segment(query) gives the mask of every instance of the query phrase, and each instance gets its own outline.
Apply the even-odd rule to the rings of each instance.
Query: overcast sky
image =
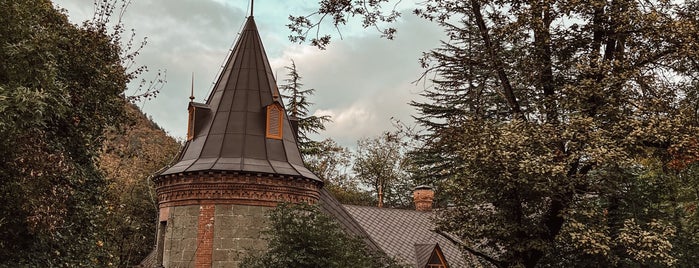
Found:
[[[285,26],[289,15],[305,15],[317,8],[317,1],[256,0],[254,9],[256,22],[266,51],[278,82],[286,77],[285,67],[293,59],[306,87],[317,89],[311,100],[315,104],[310,110],[317,115],[331,115],[334,122],[327,124],[327,129],[317,139],[331,137],[343,145],[353,147],[359,138],[377,135],[383,131],[392,129],[391,122],[392,117],[411,123],[414,109],[407,104],[410,100],[419,99],[424,86],[412,84],[422,72],[418,62],[421,53],[437,46],[443,35],[438,27],[411,14],[414,7],[408,0],[401,3],[403,16],[395,26],[399,29],[397,38],[391,41],[380,38],[376,30],[352,26],[342,28],[342,41],[336,35],[326,51],[304,44],[294,44],[288,41],[289,30]],[[194,91],[198,102],[208,95],[222,64],[235,41],[248,13],[249,0],[133,0],[122,20],[126,27],[135,29],[138,40],[147,37],[148,43],[137,59],[137,63],[148,66],[150,73],[142,76],[148,80],[160,69],[167,71],[167,82],[156,99],[140,103],[139,106],[172,136],[181,139],[186,135],[187,105],[191,84],[191,73],[195,73]],[[92,17],[94,0],[54,0],[55,4],[67,10],[71,21],[77,23]]]

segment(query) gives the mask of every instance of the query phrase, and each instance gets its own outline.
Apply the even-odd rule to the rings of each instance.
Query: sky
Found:
[[[333,121],[315,139],[332,138],[343,146],[354,147],[359,138],[377,136],[384,131],[393,129],[391,117],[409,124],[414,123],[411,117],[415,112],[408,102],[422,99],[420,95],[426,85],[412,83],[423,73],[418,61],[422,53],[438,46],[444,35],[437,26],[410,13],[415,7],[411,1],[402,1],[398,7],[403,15],[394,26],[399,30],[395,40],[385,40],[376,29],[364,29],[359,26],[359,18],[354,18],[350,25],[340,28],[342,40],[336,33],[326,51],[304,44],[295,44],[289,41],[288,15],[308,15],[318,6],[315,1],[258,0],[254,3],[254,17],[278,84],[287,76],[285,68],[294,60],[305,87],[317,90],[309,100],[315,104],[310,109],[314,115],[330,115]],[[150,81],[160,69],[166,71],[166,82],[156,99],[138,103],[139,107],[170,135],[181,140],[186,136],[187,105],[194,72],[194,95],[200,103],[210,92],[228,52],[236,40],[248,14],[249,0],[132,0],[121,21],[127,29],[134,29],[137,41],[147,37],[147,43],[136,60],[136,64],[148,66],[149,72],[141,76]],[[54,4],[66,10],[71,21],[76,24],[93,17],[94,0],[54,0]],[[126,94],[135,94],[136,83],[132,83]],[[328,24],[320,30],[331,33],[335,31]]]

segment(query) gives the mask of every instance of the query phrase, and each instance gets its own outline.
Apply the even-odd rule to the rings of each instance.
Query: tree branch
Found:
[[[465,245],[464,243],[453,238],[449,235],[442,231],[437,229],[433,230],[433,231],[442,236],[448,240],[455,245],[466,250],[467,251],[472,254],[487,261],[495,266],[499,268],[503,268],[507,266],[502,262],[497,260],[481,252],[471,248]]]
[[[487,49],[487,52],[490,57],[495,69],[502,88],[503,89],[497,92],[505,98],[513,114],[523,120],[526,120],[514,93],[512,86],[504,69],[503,62],[499,59],[494,45],[491,40],[490,36],[481,11],[480,3],[476,0],[470,0],[471,8],[478,27],[479,31]]]
[[[544,100],[546,119],[547,122],[556,124],[558,121],[558,112],[556,108],[555,90],[553,78],[553,70],[551,46],[551,35],[549,29],[553,19],[552,17],[550,4],[544,0],[545,3],[535,4],[533,8],[535,18],[533,23],[534,35],[534,45],[536,48],[536,55],[540,65],[539,82],[545,98]]]

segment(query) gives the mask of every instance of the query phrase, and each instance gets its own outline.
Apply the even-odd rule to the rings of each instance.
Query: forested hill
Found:
[[[108,219],[106,227],[112,241],[105,241],[107,245],[113,247],[108,251],[120,262],[118,267],[136,264],[151,251],[154,245],[157,209],[157,200],[150,178],[154,173],[168,164],[178,152],[180,145],[175,139],[167,135],[163,129],[153,122],[134,105],[126,104],[127,122],[119,128],[108,129],[100,157],[99,166],[104,173],[108,183],[107,198]]]

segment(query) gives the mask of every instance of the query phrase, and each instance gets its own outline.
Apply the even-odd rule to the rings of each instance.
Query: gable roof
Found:
[[[450,240],[434,231],[436,227],[432,220],[433,213],[410,210],[370,207],[349,205],[342,205],[350,215],[366,232],[370,237],[385,253],[401,262],[417,266],[418,254],[422,254],[424,248],[417,249],[416,245],[425,244],[440,245],[447,262],[453,267],[471,267],[458,247],[453,244]]]
[[[443,267],[450,267],[447,260],[445,258],[442,250],[438,243],[434,244],[416,244],[415,247],[416,263],[417,267],[422,268],[426,268],[430,264],[440,264],[445,266]]]
[[[425,267],[433,253],[437,244],[416,244],[415,247],[415,255],[416,259],[415,259],[417,267],[421,268]]]
[[[189,104],[201,108],[208,108],[206,116],[196,117],[202,121],[195,124],[197,128],[192,139],[187,141],[175,164],[164,170],[160,175],[202,171],[235,171],[276,174],[307,178],[320,182],[322,181],[304,166],[288,117],[285,112],[281,121],[281,139],[271,138],[266,135],[266,107],[276,102],[282,105],[278,88],[253,17],[249,16],[241,33],[216,83],[205,104]]]

